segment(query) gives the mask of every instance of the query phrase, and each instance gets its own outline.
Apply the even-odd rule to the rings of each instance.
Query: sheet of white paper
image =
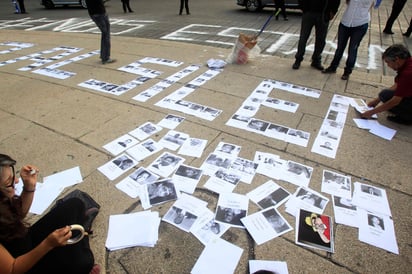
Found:
[[[357,208],[352,202],[350,199],[348,199],[336,196],[332,196],[333,205],[335,222],[353,227],[359,227],[359,225],[357,213]]]
[[[185,118],[183,117],[170,114],[169,114],[159,122],[158,125],[165,128],[172,129],[176,128],[180,123],[184,121]]]
[[[277,207],[284,203],[290,195],[290,193],[271,180],[270,180],[265,183],[259,186],[253,190],[247,193],[246,195],[261,208],[263,209],[274,206]]]
[[[216,210],[215,219],[217,222],[221,222],[235,227],[244,228],[243,224],[241,223],[240,219],[246,216],[248,211],[249,198],[245,195],[234,193],[221,193],[219,197]]]
[[[68,187],[82,182],[83,180],[80,170],[79,166],[73,168],[62,171],[43,178],[43,183],[46,184],[52,183],[53,184],[57,184],[62,188]]]
[[[103,146],[103,148],[110,152],[111,154],[115,156],[121,153],[127,149],[137,144],[139,141],[128,134],[126,134],[110,142]]]
[[[286,262],[277,261],[257,260],[249,260],[249,273],[254,273],[260,270],[264,270],[271,271],[274,273],[281,274],[289,274]]]
[[[207,208],[203,215],[199,216],[198,221],[191,227],[190,231],[202,244],[207,245],[211,241],[223,235],[231,226],[221,223],[215,222],[214,217],[214,213]]]
[[[368,119],[354,118],[353,120],[357,126],[358,128],[365,129],[370,129],[379,124],[377,120]]]
[[[203,171],[200,169],[191,166],[183,165],[183,164],[178,167],[176,171],[173,175],[172,178],[175,183],[176,187],[181,191],[191,194],[195,191],[197,185],[202,175]]]
[[[129,132],[129,134],[133,136],[140,140],[143,140],[158,132],[162,130],[162,127],[158,125],[154,124],[150,122],[147,122],[137,128]]]
[[[148,168],[151,172],[155,173],[163,177],[167,177],[171,175],[185,160],[184,158],[168,152],[163,152],[163,154],[153,161]]]
[[[114,159],[110,161],[99,167],[98,166],[98,170],[102,173],[110,180],[114,180],[124,173],[126,172],[138,164],[138,161],[123,153]]]
[[[36,187],[36,191],[33,200],[32,204],[29,211],[31,213],[40,215],[44,213],[44,211],[48,208],[64,189],[58,184],[53,184],[51,183],[47,184],[37,183]]]
[[[322,182],[321,191],[329,194],[334,195],[348,199],[352,198],[351,184],[351,180],[350,176],[347,176],[327,170],[323,170],[323,178]]]
[[[171,208],[167,211],[162,220],[171,224],[183,230],[184,231],[189,232],[194,225],[199,221],[199,216],[205,215],[210,210],[206,208],[207,202],[201,200],[195,197],[186,194],[182,194],[181,198],[176,201]]]
[[[247,216],[241,219],[242,222],[255,241],[258,245],[262,244],[279,236],[293,229],[289,224],[279,213],[276,209],[272,207],[255,213]]]
[[[369,130],[369,132],[377,136],[387,140],[392,140],[396,133],[396,130],[386,127],[382,125],[377,125],[375,126]]]
[[[163,147],[157,142],[149,138],[145,141],[134,146],[127,150],[126,153],[128,154],[135,159],[135,160],[140,161],[153,154],[154,154],[163,149]]]
[[[234,245],[220,238],[216,238],[207,245],[202,252],[191,271],[191,274],[208,274],[212,273],[219,274],[231,274],[235,273],[236,268],[238,264],[243,251],[240,247]]]
[[[232,192],[240,180],[240,175],[239,175],[234,172],[229,171],[231,170],[219,169],[215,174],[211,175],[209,179],[206,182],[204,186],[205,187],[210,190],[217,193],[222,194],[220,193]]]
[[[286,208],[286,212],[296,217],[300,209],[304,209],[315,213],[322,214],[326,206],[329,201],[329,199],[317,192],[311,189],[304,187],[299,187],[291,198],[285,204]]]
[[[178,154],[180,154],[188,156],[200,158],[205,148],[207,144],[207,140],[203,139],[193,138],[189,138],[183,143],[178,152]]]
[[[366,210],[360,209],[359,212],[359,217],[358,221],[360,222],[359,233],[359,240],[366,243],[373,245],[396,254],[399,254],[399,251],[396,239],[393,221],[391,217],[383,214],[379,214],[367,212]]]
[[[164,147],[174,151],[178,149],[186,140],[190,138],[188,134],[174,130],[171,130],[159,140],[159,143]]]
[[[372,212],[381,213],[392,217],[391,212],[385,189],[376,187],[371,185],[355,182],[354,185],[354,191],[352,201],[352,203],[358,207]]]
[[[229,170],[230,172],[234,172],[240,175],[240,180],[245,183],[250,184],[251,184],[255,174],[256,174],[257,164],[250,160],[238,157],[231,163]]]

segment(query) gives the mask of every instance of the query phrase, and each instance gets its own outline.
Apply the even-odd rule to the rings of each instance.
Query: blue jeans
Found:
[[[298,45],[298,49],[295,58],[299,62],[303,60],[304,55],[307,41],[311,33],[313,27],[315,27],[315,44],[314,51],[312,55],[312,62],[321,64],[321,55],[325,46],[327,33],[329,22],[325,20],[321,13],[311,12],[305,12],[302,16],[300,35]]]
[[[95,23],[100,30],[101,32],[101,44],[100,57],[102,61],[106,61],[110,59],[110,51],[111,47],[110,40],[110,26],[109,19],[107,14],[93,14],[95,15],[91,15],[91,18]]]
[[[404,97],[399,104],[388,110],[390,112],[396,115],[397,115],[403,119],[407,120],[412,121],[412,97]],[[389,89],[384,89],[379,93],[379,97],[380,101],[384,103],[390,100],[394,95],[394,91]]]
[[[347,44],[349,39],[350,39],[348,51],[348,56],[346,62],[345,70],[345,74],[350,74],[352,71],[355,65],[357,57],[358,48],[360,44],[362,39],[366,33],[368,29],[368,23],[360,26],[354,27],[347,27],[342,24],[339,25],[338,32],[338,41],[337,48],[335,52],[334,57],[329,67],[336,70],[342,57]]]

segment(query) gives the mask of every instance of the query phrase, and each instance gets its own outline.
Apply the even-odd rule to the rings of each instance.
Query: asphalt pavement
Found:
[[[412,256],[410,230],[412,223],[410,154],[412,156],[411,127],[394,124],[386,120],[386,114],[379,114],[378,122],[397,131],[395,136],[390,142],[357,127],[352,119],[358,116],[353,108],[349,106],[335,158],[330,158],[311,151],[334,95],[365,99],[373,98],[382,88],[392,85],[394,73],[380,63],[379,51],[394,42],[411,43],[400,33],[406,29],[411,7],[409,2],[394,27],[395,35],[383,37],[381,30],[391,3],[384,3],[380,11],[373,14],[371,29],[359,51],[359,66],[347,82],[340,79],[341,67],[336,75],[325,75],[312,68],[306,58],[299,70],[292,70],[293,54],[284,54],[296,47],[295,40],[283,43],[283,50],[268,54],[268,48],[273,47],[273,41],[264,41],[275,35],[285,38],[284,32],[296,36],[299,29],[298,15],[290,20],[295,24],[271,24],[259,44],[263,48],[262,53],[243,65],[229,64],[217,75],[196,89],[184,99],[222,111],[215,119],[209,120],[159,106],[156,103],[207,71],[206,62],[210,59],[226,59],[237,36],[229,23],[224,24],[217,17],[216,24],[234,32],[229,35],[204,33],[204,25],[211,26],[210,21],[197,23],[202,25],[203,31],[190,31],[189,40],[176,39],[176,31],[196,23],[195,18],[183,18],[187,23],[171,23],[168,30],[157,29],[154,36],[152,27],[135,28],[135,35],[112,35],[112,57],[117,59],[116,63],[102,65],[96,55],[72,60],[75,56],[92,52],[98,49],[100,36],[88,25],[84,29],[59,31],[53,26],[45,27],[49,22],[45,18],[40,30],[24,24],[20,29],[15,20],[10,25],[10,18],[2,17],[0,61],[14,60],[0,66],[1,79],[0,124],[3,129],[0,133],[0,150],[15,157],[19,164],[32,163],[40,166],[42,177],[77,166],[80,167],[84,182],[65,190],[63,194],[75,188],[87,191],[103,206],[94,223],[91,244],[97,263],[101,264],[105,273],[189,273],[204,247],[194,236],[167,223],[161,221],[158,241],[154,247],[138,247],[109,252],[105,247],[110,215],[143,211],[140,200],[131,198],[115,186],[126,174],[111,181],[96,169],[115,157],[102,147],[146,122],[159,123],[169,112],[186,118],[176,129],[193,137],[209,140],[201,157],[184,157],[187,165],[199,167],[222,140],[242,147],[238,156],[252,161],[257,151],[279,155],[281,159],[293,161],[312,167],[313,171],[309,187],[320,193],[323,170],[330,170],[350,177],[352,182],[366,183],[386,190],[391,210],[399,252],[399,256],[358,240],[358,229],[334,223],[335,253],[330,253],[295,245],[295,230],[258,246],[244,229],[231,228],[221,237],[242,248],[243,252],[235,273],[248,273],[248,260],[286,261],[290,273],[408,273]],[[254,90],[266,80],[283,82],[322,91],[318,99],[276,89],[269,96],[298,103],[300,108],[294,113],[262,107],[256,114],[256,118],[311,133],[306,147],[230,126],[226,124]],[[182,62],[178,68],[150,62],[145,63],[145,67],[162,73],[119,95],[95,90],[78,85],[92,79],[118,85],[132,82],[137,76],[120,68],[147,57],[151,57]],[[133,100],[134,97],[189,65],[199,65],[199,70],[179,80],[145,102]],[[256,174],[250,184],[240,182],[232,192],[245,194],[271,179],[293,194],[297,185]],[[219,195],[203,187],[210,176],[203,175],[193,195],[208,202],[208,208],[214,212]],[[69,78],[61,79],[33,72],[54,64],[62,64],[58,68]],[[150,209],[163,216],[174,202],[169,202]],[[241,26],[254,32],[261,25],[261,21],[247,21]],[[283,204],[278,211],[294,227],[296,218],[286,213]],[[334,216],[331,195],[322,193],[330,199],[324,211],[326,215]],[[330,26],[329,39],[333,40],[338,24],[339,15]],[[146,167],[161,154],[157,152],[137,165]],[[248,215],[260,210],[253,202],[249,201]],[[164,129],[152,137],[159,141],[168,131]],[[195,16],[197,2],[191,1],[191,12]],[[6,42],[19,42],[28,44],[7,46]],[[35,222],[41,216],[33,215],[28,221]],[[229,44],[207,42],[212,38]],[[138,20],[150,20],[148,13]],[[31,18],[36,18],[35,13],[29,10]],[[331,55],[325,54],[326,65]],[[65,60],[72,61],[65,64],[59,63]],[[58,55],[71,50],[68,55]]]

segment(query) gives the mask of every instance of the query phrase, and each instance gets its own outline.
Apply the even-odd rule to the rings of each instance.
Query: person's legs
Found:
[[[94,258],[89,246],[89,241],[87,237],[76,244],[55,248],[48,253],[35,265],[30,273],[81,273],[88,274],[94,265]],[[85,219],[85,208],[83,202],[79,199],[73,198],[61,203],[60,203],[38,221],[30,227],[29,232],[34,246],[36,246],[48,236],[52,232],[56,229],[61,228],[67,225],[78,224],[82,225]]]
[[[184,7],[184,0],[180,0],[180,4],[179,15],[181,15]]]
[[[305,53],[306,44],[312,29],[314,25],[313,15],[312,14],[307,12],[302,15],[301,27],[299,40],[298,45],[297,53],[295,55],[295,59],[296,59],[295,63],[293,67],[294,69],[298,69],[303,58]]]
[[[130,0],[126,0],[126,2],[127,8],[129,12],[133,12],[133,11],[130,6]]]
[[[388,120],[399,123],[406,124],[411,124],[412,122],[412,97],[405,97],[407,98],[403,98],[399,104],[388,111],[394,114],[396,115],[394,116],[388,116]],[[394,91],[389,89],[384,89],[379,93],[379,97],[380,101],[384,103],[390,100],[394,95]]]
[[[121,0],[122,4],[122,7],[125,14],[127,10],[126,9],[126,2],[125,1],[127,0]]]
[[[358,49],[360,44],[368,29],[368,23],[365,24],[357,27],[351,28],[350,39],[348,51],[348,57],[347,59],[345,69],[343,73],[348,75],[351,74],[356,62]]]
[[[392,29],[393,24],[399,15],[403,8],[407,0],[394,0],[392,7],[392,10],[390,16],[387,21],[384,29],[383,32],[387,34],[393,34]]]
[[[340,24],[338,30],[338,35],[337,48],[335,52],[334,57],[331,63],[328,68],[323,72],[327,73],[335,73],[338,66],[342,57],[348,41],[349,40],[350,32],[350,28],[347,27],[342,24]]]
[[[190,14],[189,10],[188,1],[190,0],[185,0],[185,4],[186,14]]]
[[[312,64],[316,66],[315,67],[319,69],[321,66],[321,55],[324,49],[326,42],[326,38],[329,22],[324,21],[322,16],[317,16],[315,19],[315,46],[314,51],[312,57]]]
[[[111,47],[110,42],[110,26],[109,19],[107,14],[103,14],[105,15],[92,15],[92,19],[100,30],[101,32],[101,48],[100,57],[102,60],[102,62],[107,62],[110,58],[110,51]]]
[[[20,9],[20,13],[24,13],[22,14],[26,13],[24,2],[24,0],[18,0],[19,7]]]

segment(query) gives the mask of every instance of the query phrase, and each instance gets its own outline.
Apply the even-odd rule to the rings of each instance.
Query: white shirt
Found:
[[[370,20],[370,12],[369,12],[371,7],[374,2],[374,0],[350,0],[342,17],[341,22],[344,26],[349,27],[355,27],[363,25],[369,22]]]

